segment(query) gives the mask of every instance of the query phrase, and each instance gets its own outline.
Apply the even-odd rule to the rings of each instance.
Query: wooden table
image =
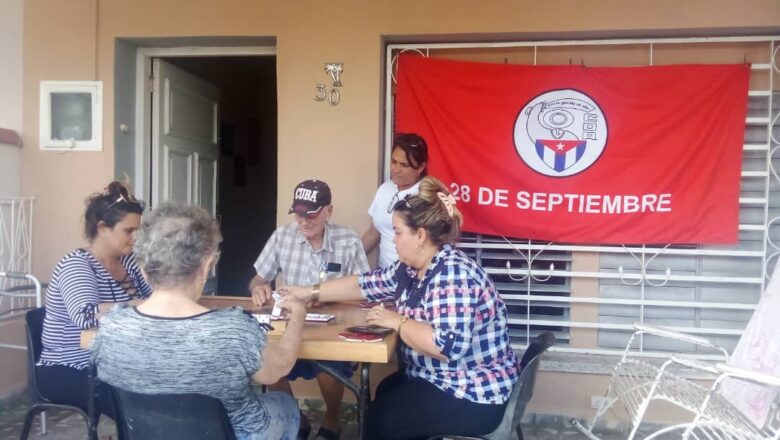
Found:
[[[358,418],[360,438],[365,439],[364,421],[366,408],[370,399],[369,371],[372,363],[388,363],[395,351],[397,336],[394,332],[386,336],[383,341],[370,343],[344,341],[336,335],[350,326],[364,324],[366,311],[362,310],[357,302],[321,304],[309,311],[313,312],[333,314],[336,318],[326,323],[306,322],[302,336],[302,344],[297,358],[315,361],[318,366],[341,382],[356,395],[358,406]],[[249,297],[221,296],[205,296],[198,300],[200,304],[213,309],[235,306],[240,306],[255,313],[270,313],[270,308],[256,310]],[[350,378],[342,375],[317,361],[343,361],[358,362],[360,366],[360,384],[355,384]],[[81,335],[81,346],[86,349],[94,336],[95,330],[84,330]],[[273,343],[279,340],[281,336],[269,336],[269,341]]]

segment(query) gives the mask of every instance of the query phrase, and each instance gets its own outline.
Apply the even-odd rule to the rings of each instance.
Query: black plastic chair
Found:
[[[27,364],[28,396],[33,404],[26,415],[20,439],[24,440],[28,438],[35,416],[47,410],[54,409],[71,411],[80,415],[85,420],[89,439],[97,439],[96,423],[92,423],[87,413],[77,406],[54,403],[41,394],[38,388],[36,365],[42,352],[42,339],[43,323],[45,316],[45,308],[37,308],[29,311],[25,314],[27,349]]]
[[[515,431],[519,440],[524,440],[520,425],[526,406],[532,397],[541,356],[548,348],[554,345],[555,337],[552,332],[546,331],[533,338],[520,361],[521,373],[512,391],[502,420],[497,428],[492,432],[481,436],[475,437],[452,435],[441,435],[431,436],[428,440],[446,439],[457,440],[506,440],[510,438],[513,430]]]
[[[116,422],[119,440],[180,439],[197,440],[232,440],[236,438],[225,408],[220,400],[202,394],[140,394],[110,386],[111,392],[117,415]]]

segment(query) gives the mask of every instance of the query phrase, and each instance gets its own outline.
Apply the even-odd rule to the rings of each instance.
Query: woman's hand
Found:
[[[282,295],[283,301],[286,302],[288,298],[292,298],[303,303],[307,303],[311,300],[312,294],[312,286],[301,286],[289,285],[287,286],[281,286],[276,290]]]
[[[386,328],[397,330],[400,324],[402,316],[394,311],[386,309],[381,305],[379,305],[374,307],[367,312],[366,319],[367,324],[380,326]]]
[[[298,299],[293,296],[282,296],[281,302],[279,304],[282,308],[289,311],[293,314],[301,314],[305,315],[306,311],[306,306],[305,302]]]
[[[279,287],[277,291],[284,296],[291,295],[300,300],[308,304],[309,307],[318,302],[334,302],[352,300],[364,300],[358,283],[359,279],[358,275],[350,275],[325,281],[320,284],[305,286],[288,285]]]

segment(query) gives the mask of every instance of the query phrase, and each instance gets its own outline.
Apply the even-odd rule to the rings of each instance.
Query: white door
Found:
[[[217,203],[218,137],[218,109],[219,91],[217,87],[160,59],[154,59],[154,76],[152,138],[152,206],[168,201],[199,205],[216,216]]]
[[[161,59],[154,59],[153,68],[154,86],[152,100],[152,162],[151,203],[153,207],[167,201],[198,205],[207,210],[216,218],[218,197],[217,178],[219,153],[218,144],[218,113],[219,91],[217,87]],[[212,292],[216,291],[216,281],[212,271],[212,276],[204,290]]]

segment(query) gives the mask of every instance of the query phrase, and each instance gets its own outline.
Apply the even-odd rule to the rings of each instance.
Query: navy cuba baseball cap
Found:
[[[329,187],[325,182],[318,180],[305,180],[297,185],[294,191],[293,202],[289,210],[288,214],[295,213],[301,215],[309,215],[318,213],[322,208],[331,205],[331,192]]]

